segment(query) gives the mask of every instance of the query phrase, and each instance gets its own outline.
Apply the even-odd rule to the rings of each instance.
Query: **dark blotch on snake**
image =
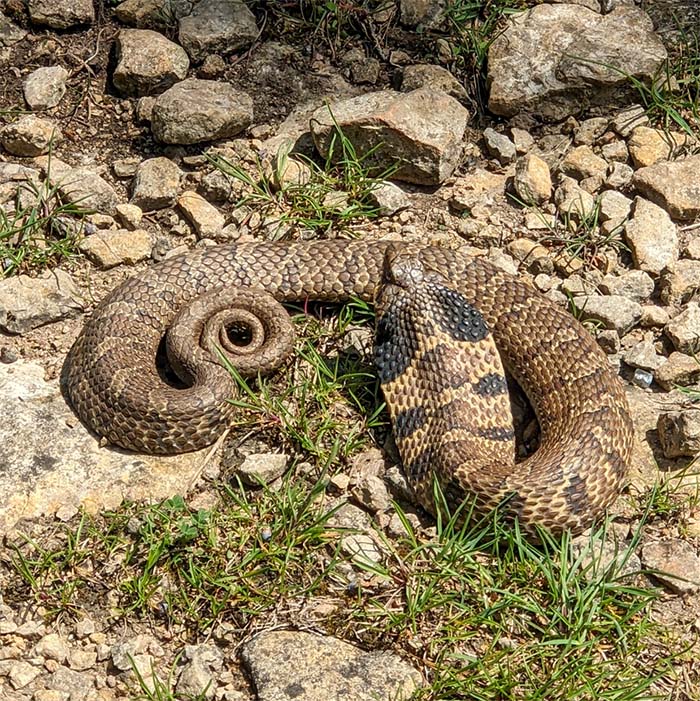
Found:
[[[390,307],[378,319],[375,339],[374,358],[378,376],[381,384],[389,383],[403,374],[411,362],[415,351],[415,339],[401,330],[401,324],[399,316],[394,309]]]
[[[495,427],[491,428],[480,428],[475,433],[480,437],[496,441],[511,441],[514,437],[514,432],[512,428],[502,427]]]
[[[420,428],[426,423],[427,418],[425,410],[422,406],[416,406],[404,410],[398,413],[394,419],[393,428],[396,438],[406,438]]]
[[[404,470],[409,479],[415,482],[420,482],[432,471],[433,457],[433,452],[431,448],[427,448],[420,453],[417,457],[408,463],[404,463]]]
[[[488,373],[479,379],[473,386],[476,393],[481,396],[495,396],[504,394],[508,391],[506,379],[503,375],[496,373]]]
[[[434,287],[434,298],[440,309],[437,315],[440,328],[457,341],[477,342],[482,340],[488,336],[489,330],[480,312],[468,302],[466,298],[457,291],[445,287],[438,286]]]

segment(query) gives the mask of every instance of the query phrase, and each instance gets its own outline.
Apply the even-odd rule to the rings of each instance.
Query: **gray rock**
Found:
[[[653,576],[660,581],[673,592],[680,594],[690,594],[696,592],[700,586],[700,560],[691,544],[677,539],[666,538],[647,544],[642,548],[642,561],[645,567],[654,571]]]
[[[196,645],[185,646],[184,655],[187,661],[179,675],[176,687],[176,692],[186,698],[214,698],[217,688],[217,678],[223,666],[224,660],[223,654],[217,646],[212,644]]]
[[[513,126],[510,130],[512,140],[515,145],[517,154],[519,155],[523,155],[529,152],[536,145],[533,137],[527,130]]]
[[[191,14],[179,20],[179,41],[193,61],[202,61],[208,53],[228,54],[250,46],[257,37],[258,31],[254,15],[242,0],[202,0],[195,7]]]
[[[671,269],[665,269],[662,273],[659,281],[660,299],[665,305],[679,305],[691,299],[700,289],[700,261],[688,259],[679,259]]]
[[[543,204],[550,199],[552,192],[552,181],[549,167],[543,159],[534,154],[528,154],[517,160],[513,184],[515,190],[521,200],[527,204]]]
[[[86,674],[81,672],[69,669],[65,666],[61,665],[52,673],[45,686],[50,690],[68,694],[70,701],[93,701],[96,697],[96,692],[93,675]]]
[[[145,230],[141,229],[131,230],[122,229],[101,231],[86,237],[79,243],[79,249],[93,262],[102,269],[109,269],[121,264],[132,265],[149,257],[153,246],[150,234]]]
[[[384,181],[377,187],[373,189],[369,195],[369,200],[377,209],[380,216],[390,216],[411,206],[411,201],[405,192],[398,186],[388,181]]]
[[[373,513],[380,513],[388,510],[391,506],[391,501],[386,484],[380,475],[373,474],[361,474],[358,478],[354,493],[360,502]]]
[[[186,494],[190,484],[199,474],[201,455],[151,456],[131,454],[100,447],[99,441],[82,426],[65,402],[57,381],[44,381],[45,369],[34,363],[21,360],[9,365],[0,364],[0,404],[3,408],[3,421],[0,427],[0,443],[4,447],[0,456],[0,492],[4,495],[0,507],[0,532],[6,533],[21,518],[53,517],[57,512],[64,518],[71,517],[82,504],[92,510],[116,508],[123,500],[164,499],[176,494]]]
[[[178,198],[177,203],[180,209],[195,230],[198,238],[215,239],[219,238],[225,223],[225,217],[220,211],[200,195],[194,191],[190,190],[182,193]]]
[[[66,84],[69,74],[67,70],[61,66],[52,66],[39,68],[31,72],[25,79],[23,83],[23,89],[24,99],[32,110],[43,110],[52,108],[58,105],[66,92]]]
[[[620,136],[625,137],[629,136],[633,130],[640,126],[643,126],[649,123],[649,118],[644,107],[638,104],[634,104],[620,111],[611,121],[611,126]]]
[[[82,294],[69,275],[60,269],[48,271],[35,278],[24,275],[0,280],[0,327],[9,333],[22,334],[30,330],[59,320],[76,316],[83,310]]]
[[[530,112],[548,119],[558,120],[579,112],[591,104],[609,102],[610,90],[623,85],[628,75],[651,80],[667,56],[664,46],[653,30],[652,22],[645,13],[633,6],[621,6],[605,16],[575,5],[557,5],[543,4],[515,16],[511,24],[491,44],[488,58],[489,108],[497,115],[510,116],[523,112]]]
[[[686,410],[682,411],[664,412],[659,415],[657,427],[660,443],[665,457],[671,459],[682,457],[693,457],[700,454],[700,412],[696,410]]]
[[[173,23],[191,13],[194,4],[193,0],[123,0],[114,10],[116,17],[125,24],[142,28],[169,29]]]
[[[236,473],[245,484],[252,486],[259,486],[261,482],[265,484],[270,484],[281,477],[287,469],[289,458],[285,453],[257,453],[246,455],[241,465],[236,469]]]
[[[62,663],[68,658],[70,648],[66,640],[57,633],[49,633],[41,638],[35,647],[34,651],[36,655]]]
[[[605,294],[624,296],[639,302],[647,300],[653,294],[655,286],[653,279],[645,272],[638,270],[625,271],[621,276],[615,276],[610,274],[605,276],[600,283],[600,288]]]
[[[697,302],[689,302],[683,311],[672,319],[665,328],[665,334],[672,342],[674,346],[679,352],[691,355],[698,353],[700,350],[700,307]]]
[[[25,115],[15,122],[8,124],[0,130],[0,141],[8,153],[21,157],[32,157],[47,153],[53,145],[59,143],[62,137],[62,133],[59,127],[51,120],[37,117],[33,115]]]
[[[700,217],[700,181],[697,176],[700,169],[700,155],[694,155],[679,161],[669,162],[665,161],[637,170],[632,179],[632,185],[648,199],[662,207],[674,218],[684,220],[692,220]]]
[[[260,634],[244,645],[242,652],[243,661],[253,677],[259,701],[322,701],[345,698],[355,701],[375,701],[379,699],[407,698],[423,684],[420,673],[394,654],[387,652],[368,652],[333,638],[304,632],[274,631]]]
[[[9,47],[19,42],[26,37],[27,32],[12,22],[0,11],[0,47]]]
[[[95,14],[92,0],[29,0],[28,9],[30,17],[33,23],[47,26],[57,29],[65,29],[84,24],[92,24],[95,19]]]
[[[561,216],[567,217],[572,221],[579,222],[590,217],[595,212],[596,204],[594,197],[588,192],[581,188],[575,179],[566,176],[561,178],[560,183],[555,193],[554,201],[556,203]]]
[[[571,150],[567,155],[561,165],[561,171],[566,175],[574,178],[579,181],[587,177],[597,176],[602,180],[607,171],[607,165],[606,161],[594,153],[593,149],[587,145],[581,145]]]
[[[670,320],[670,316],[667,310],[654,304],[648,304],[642,306],[642,317],[639,324],[644,328],[664,327]]]
[[[440,90],[461,101],[466,100],[468,96],[466,89],[451,72],[441,66],[433,64],[414,64],[404,67],[402,76],[401,91],[407,92],[424,87]]]
[[[622,357],[623,361],[632,368],[640,368],[645,370],[654,371],[661,367],[667,361],[664,357],[657,354],[653,341],[651,337],[645,337],[645,339],[635,345],[624,353]]]
[[[598,138],[604,134],[608,126],[609,120],[607,117],[594,117],[585,120],[574,130],[574,145],[586,145],[590,146],[595,143]]]
[[[326,157],[336,130],[336,124],[347,133],[352,134],[355,147],[360,154],[365,154],[374,148],[378,149],[372,155],[371,163],[381,169],[400,163],[398,170],[392,174],[391,178],[424,185],[436,185],[448,178],[457,166],[463,150],[462,140],[466,127],[468,112],[458,101],[443,92],[429,88],[422,88],[408,93],[385,91],[370,93],[322,107],[314,112],[311,119],[311,129],[314,142],[320,153]]]
[[[399,4],[400,10],[400,17],[402,24],[411,27],[419,25],[430,27],[436,26],[443,20],[445,5],[445,0],[400,0]]]
[[[111,185],[90,167],[82,167],[72,168],[65,172],[56,173],[56,159],[52,159],[51,163],[52,173],[52,180],[57,181],[57,185],[60,195],[65,201],[75,204],[82,209],[90,209],[100,213],[112,215],[116,212],[116,207],[119,203],[119,197]]]
[[[191,144],[225,138],[233,137],[248,127],[253,120],[253,101],[247,94],[237,90],[229,84],[191,78],[179,83],[170,88],[158,97],[153,107],[151,126],[155,138],[160,142],[175,144]]]
[[[574,303],[577,309],[581,310],[583,318],[601,322],[605,328],[616,330],[621,337],[637,324],[641,317],[642,309],[640,304],[625,297],[616,295],[600,296],[589,295],[574,297]]]
[[[143,161],[138,165],[133,183],[130,203],[139,207],[144,211],[151,211],[165,208],[174,204],[180,191],[180,184],[182,176],[182,171],[173,161],[164,157],[157,157]]]
[[[604,352],[610,355],[616,354],[620,351],[621,345],[620,336],[616,331],[609,329],[604,329],[599,331],[596,337],[597,342]]]
[[[601,156],[607,161],[626,163],[629,158],[629,154],[626,143],[621,139],[616,139],[602,145],[600,151]]]
[[[635,267],[654,275],[659,275],[663,269],[672,266],[678,258],[679,250],[678,233],[675,225],[665,211],[656,205],[638,196],[634,201],[631,218],[626,223],[624,233],[626,241],[629,246],[633,256]]]
[[[609,167],[605,183],[609,188],[624,188],[630,183],[634,174],[634,169],[625,163],[613,162]]]
[[[686,145],[688,140],[687,135],[676,132],[651,128],[644,126],[638,126],[632,131],[627,144],[632,161],[637,168],[648,167],[660,161],[673,160]]]
[[[189,59],[184,49],[157,32],[144,29],[126,29],[120,31],[116,39],[117,63],[113,75],[113,84],[123,94],[129,96],[139,96],[159,93],[185,78],[189,67]]]
[[[655,381],[665,390],[670,391],[675,386],[687,386],[695,382],[700,376],[700,363],[692,356],[674,351],[669,356],[666,363],[662,365],[654,374]]]
[[[615,190],[607,190],[599,196],[599,221],[605,225],[604,229],[606,233],[610,233],[621,227],[627,219],[630,213],[632,205],[632,201],[621,193]]]
[[[504,134],[497,132],[492,128],[489,127],[483,130],[483,135],[489,155],[497,159],[501,165],[506,165],[514,161],[516,157],[516,149],[514,143]]]

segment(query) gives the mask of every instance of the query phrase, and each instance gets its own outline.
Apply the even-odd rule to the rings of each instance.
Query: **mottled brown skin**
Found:
[[[260,289],[281,302],[312,300],[341,301],[353,296],[375,302],[381,286],[385,253],[402,258],[447,281],[461,309],[475,308],[492,335],[501,357],[532,403],[542,430],[540,449],[534,455],[515,466],[512,456],[512,429],[473,404],[474,398],[501,400],[502,370],[493,356],[487,334],[480,339],[479,359],[469,378],[475,395],[443,393],[450,377],[437,380],[438,393],[428,380],[416,407],[389,404],[403,459],[421,504],[433,511],[432,497],[424,482],[429,471],[435,471],[451,503],[475,494],[483,511],[505,501],[507,510],[529,528],[536,524],[554,530],[586,528],[619,493],[631,451],[632,426],[622,386],[596,342],[576,320],[527,285],[483,260],[452,249],[338,240],[302,243],[273,242],[224,246],[199,250],[156,266],[141,278],[132,278],[112,292],[94,311],[68,357],[64,374],[66,392],[81,419],[108,442],[149,453],[171,453],[199,449],[213,442],[224,429],[233,408],[225,401],[236,392],[229,375],[212,359],[191,388],[177,389],[164,385],[153,360],[165,330],[183,305],[204,292],[228,286]],[[427,334],[418,350],[395,355],[405,367],[389,383],[387,368],[377,369],[390,397],[395,395],[395,381],[404,382],[404,396],[411,392],[407,381],[421,382],[418,368],[457,374],[470,342],[456,338],[444,323],[439,336]],[[475,425],[492,444],[501,444],[497,459],[475,466],[473,435]],[[401,412],[420,412],[427,395],[434,406],[429,424],[441,425],[437,434],[412,428],[417,419]],[[381,305],[378,347],[382,348],[382,320],[399,308],[390,300],[397,286],[391,279]],[[439,408],[444,401],[455,401],[448,410]]]

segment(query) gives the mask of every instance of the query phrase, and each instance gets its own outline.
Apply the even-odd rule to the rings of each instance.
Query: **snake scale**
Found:
[[[227,401],[236,390],[228,372],[204,352],[203,369],[184,368],[193,379],[187,389],[167,385],[159,374],[154,360],[166,330],[182,307],[203,295],[221,299],[232,295],[245,307],[259,296],[260,316],[267,320],[253,334],[287,335],[285,324],[275,321],[274,304],[306,300],[341,301],[354,297],[377,303],[378,317],[375,358],[404,469],[420,504],[434,513],[432,482],[436,476],[451,507],[472,497],[481,513],[500,505],[529,529],[537,525],[556,531],[584,529],[612,502],[622,485],[631,451],[632,426],[624,391],[603,352],[579,322],[528,285],[484,260],[460,250],[408,244],[334,240],[330,241],[242,243],[199,249],[152,267],[145,276],[131,278],[111,292],[95,309],[68,355],[63,376],[67,396],[83,422],[109,443],[148,453],[184,452],[210,445],[224,429],[233,408]],[[534,454],[516,464],[503,367],[500,358],[530,399],[541,428],[540,446]],[[274,352],[258,361],[263,370],[276,363]],[[202,324],[194,319],[194,335],[202,333]],[[249,311],[236,318],[247,326]],[[224,326],[235,317],[224,317]]]

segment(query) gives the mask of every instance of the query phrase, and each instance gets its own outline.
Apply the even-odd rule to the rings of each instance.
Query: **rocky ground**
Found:
[[[481,14],[481,25],[464,14],[468,4],[416,1],[339,3],[242,3],[222,0],[91,3],[89,0],[7,0],[0,4],[0,525],[6,538],[0,556],[0,697],[44,701],[133,698],[699,698],[696,636],[700,631],[700,501],[693,461],[700,450],[700,143],[698,141],[699,59],[687,31],[664,31],[663,41],[649,15],[630,0],[530,3],[536,7],[510,20],[497,16],[492,28]],[[301,344],[288,381],[278,378],[267,387],[287,404],[264,398],[214,451],[169,457],[137,456],[108,448],[83,428],[60,392],[61,365],[90,310],[113,286],[191,248],[247,240],[362,236],[468,246],[527,281],[588,325],[624,381],[637,431],[628,485],[607,533],[626,553],[640,590],[654,592],[643,620],[662,628],[637,648],[648,648],[632,664],[651,686],[649,691],[605,696],[608,682],[580,695],[545,676],[537,683],[520,679],[507,693],[488,686],[471,667],[460,687],[445,683],[445,658],[458,668],[464,659],[490,660],[494,648],[516,655],[526,636],[516,627],[476,642],[449,640],[461,662],[436,651],[439,626],[423,621],[403,630],[397,612],[410,610],[407,546],[387,543],[413,528],[427,541],[436,528],[426,515],[411,507],[384,426],[315,379],[313,401],[299,395],[320,357],[349,353],[367,360],[371,331],[361,310],[344,321],[325,321],[326,310],[300,322]],[[205,551],[221,550],[226,575],[250,564],[238,559],[245,539],[214,547],[203,518],[221,531],[249,527],[233,513],[254,514],[251,552],[262,552],[280,536],[267,509],[286,512],[291,478],[307,485],[308,502],[337,510],[323,522],[337,538],[298,517],[281,528],[309,556],[309,569],[340,567],[319,591],[305,568],[285,570],[266,584],[274,590],[263,596],[257,582],[246,599],[216,582],[228,602],[204,621],[202,604],[176,608],[170,589],[211,591],[212,582],[194,575],[172,582],[157,567],[154,543],[169,551],[208,532]],[[235,479],[274,486],[255,497],[231,496]],[[380,635],[371,622],[372,602],[382,600],[386,629]],[[319,416],[303,423],[279,418],[319,405]],[[514,401],[525,443],[537,429]],[[376,409],[376,386],[363,384],[364,408]],[[669,26],[668,14],[651,2],[646,9]],[[148,550],[138,575],[135,551]],[[150,589],[144,573],[161,577]],[[391,501],[407,509],[402,521]]]

